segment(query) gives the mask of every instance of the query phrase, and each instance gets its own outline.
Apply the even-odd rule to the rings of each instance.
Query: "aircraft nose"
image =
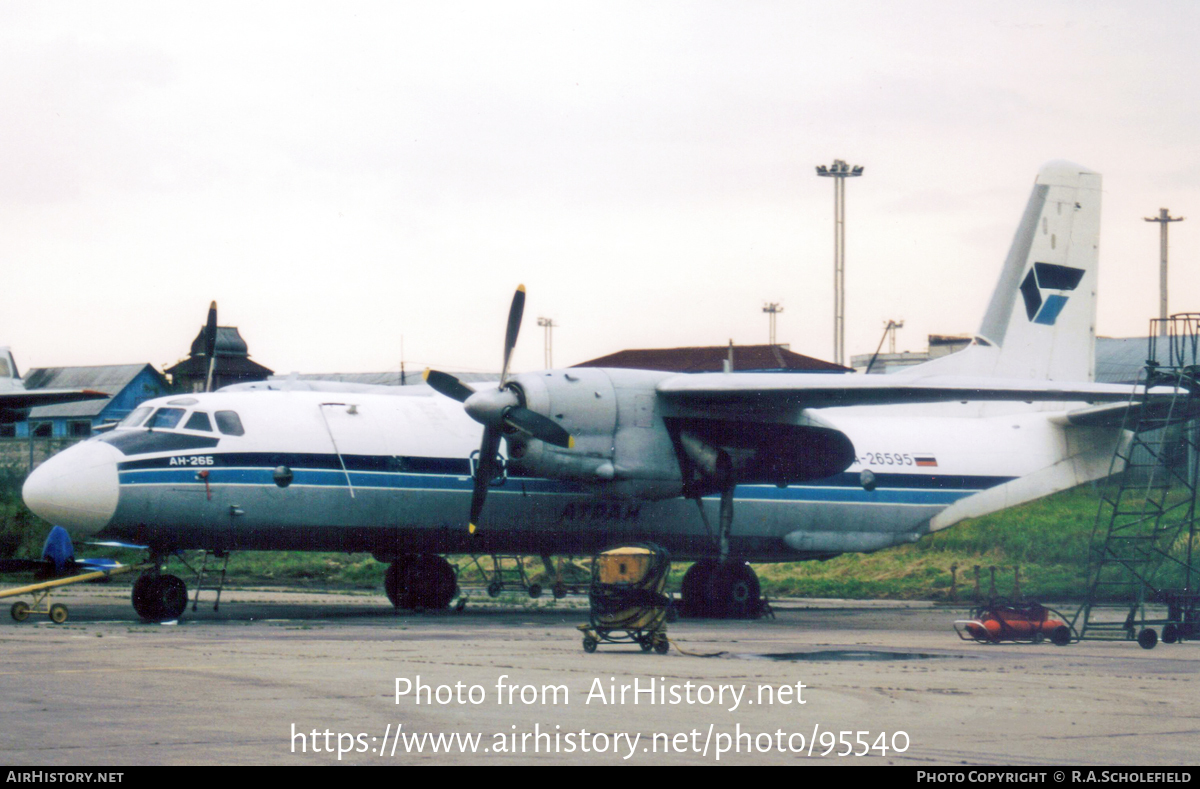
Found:
[[[97,441],[87,441],[71,447],[45,461],[28,476],[23,488],[23,498],[30,510],[50,523],[63,526],[74,535],[88,535],[99,531],[110,521],[117,507],[119,491],[118,466],[121,453],[109,444]]]

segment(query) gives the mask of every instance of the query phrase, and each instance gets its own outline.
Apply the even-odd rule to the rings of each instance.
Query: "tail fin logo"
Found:
[[[1039,324],[1053,326],[1068,300],[1067,292],[1075,290],[1081,281],[1085,271],[1081,269],[1047,263],[1035,262],[1020,286],[1029,320]],[[1059,291],[1045,295],[1044,291]]]

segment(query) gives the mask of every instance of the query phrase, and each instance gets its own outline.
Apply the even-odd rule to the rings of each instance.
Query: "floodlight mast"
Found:
[[[1155,222],[1160,223],[1160,329],[1162,336],[1166,336],[1166,330],[1168,314],[1168,229],[1169,223],[1183,221],[1185,217],[1170,217],[1168,208],[1161,208],[1159,216],[1143,218],[1148,222]]]
[[[545,369],[553,369],[552,356],[552,333],[553,329],[556,325],[552,318],[539,317],[536,324],[544,328],[544,361]]]
[[[763,308],[763,312],[768,314],[769,318],[769,345],[774,346],[777,344],[776,339],[776,316],[783,311],[783,307],[778,303],[766,303]]]
[[[844,160],[836,159],[830,167],[822,165],[816,167],[817,176],[834,178],[834,202],[835,212],[834,231],[834,362],[840,365],[845,365],[845,279],[844,275],[845,259],[845,178],[862,176],[864,168],[860,166],[850,166]]]

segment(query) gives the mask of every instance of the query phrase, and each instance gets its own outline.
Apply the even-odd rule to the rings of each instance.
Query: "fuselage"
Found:
[[[682,476],[657,410],[646,415],[647,434],[638,437],[640,457],[658,458],[651,468],[621,462],[619,441],[614,438],[607,475],[546,476],[523,472],[520,458],[508,458],[508,473],[491,487],[478,531],[473,535],[465,528],[481,429],[456,403],[422,386],[399,392],[237,391],[158,398],[116,429],[64,450],[34,471],[24,489],[27,505],[45,519],[68,528],[74,537],[118,538],[164,551],[177,549],[362,551],[386,558],[408,553],[492,553],[589,554],[618,542],[653,541],[681,560],[715,555],[716,495],[702,498],[708,523],[695,502],[682,497]],[[786,485],[750,484],[736,487],[731,552],[752,561],[785,561],[878,549],[915,540],[930,531],[932,520],[956,503],[1081,456],[1096,467],[1112,453],[1112,429],[1083,440],[1055,421],[1053,407],[1017,405],[954,404],[821,409],[820,423],[843,433],[854,445],[855,461],[831,477]],[[600,459],[610,450],[593,441]]]

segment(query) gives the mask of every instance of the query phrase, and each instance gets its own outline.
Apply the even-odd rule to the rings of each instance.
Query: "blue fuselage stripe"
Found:
[[[862,488],[856,474],[840,474],[828,479],[780,487],[773,485],[739,485],[736,491],[736,500],[748,501],[813,502],[947,506],[964,497],[1008,480],[1001,477],[987,477],[886,474],[878,475],[879,486],[870,492]],[[293,468],[293,486],[343,488],[347,486],[347,473],[352,487],[364,489],[469,492],[472,488],[472,479],[464,474],[402,473],[379,471],[344,471],[325,468]],[[148,468],[125,466],[118,474],[122,487],[177,485],[223,485],[275,486],[274,467],[234,467],[219,465],[200,467]],[[512,477],[492,489],[496,493],[567,495],[589,495],[590,487],[579,483],[534,477]]]

